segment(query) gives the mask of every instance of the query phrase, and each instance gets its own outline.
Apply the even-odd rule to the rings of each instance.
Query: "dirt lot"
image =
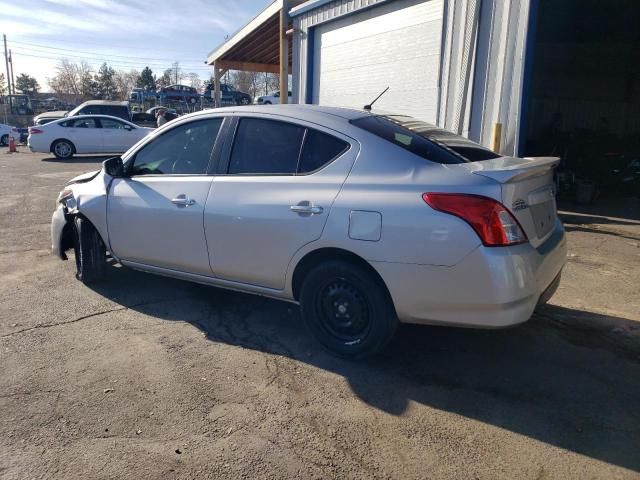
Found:
[[[325,353],[306,335],[295,306],[113,267],[106,282],[90,290],[74,279],[72,262],[62,262],[49,255],[49,221],[58,191],[69,177],[99,166],[96,159],[86,158],[62,162],[27,153],[9,155],[0,149],[0,477],[4,479],[106,478],[262,478],[535,479],[640,478],[640,222],[581,215],[566,217],[571,252],[560,289],[550,304],[521,327],[497,332],[405,326],[385,354],[369,363],[347,363]]]

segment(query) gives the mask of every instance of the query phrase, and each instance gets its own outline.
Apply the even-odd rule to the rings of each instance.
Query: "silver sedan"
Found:
[[[399,322],[474,327],[503,327],[527,321],[538,304],[547,301],[557,288],[567,249],[563,227],[557,217],[552,178],[557,158],[505,158],[467,139],[406,116],[303,105],[278,105],[255,107],[234,107],[203,111],[169,122],[120,156],[105,161],[102,170],[73,179],[60,194],[52,222],[52,252],[65,260],[65,251],[74,248],[78,280],[88,283],[103,279],[108,256],[130,268],[299,303],[306,323],[323,346],[344,357],[364,357],[381,350],[393,336]]]

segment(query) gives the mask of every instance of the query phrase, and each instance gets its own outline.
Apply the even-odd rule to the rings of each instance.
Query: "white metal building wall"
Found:
[[[526,42],[528,29],[530,0],[441,0],[442,36],[438,52],[441,59],[435,98],[425,100],[418,108],[427,113],[420,117],[425,118],[435,108],[435,120],[438,125],[461,133],[490,147],[495,123],[502,123],[501,154],[517,155],[522,106],[522,90],[524,75]],[[315,38],[310,41],[309,36],[315,29],[326,28],[337,19],[360,9],[378,9],[382,3],[398,3],[404,0],[335,0],[293,17],[296,34],[293,44],[293,74],[294,94],[301,104],[311,99],[306,89],[309,80],[307,76],[307,47],[314,44]],[[349,19],[345,18],[344,28],[348,29]],[[439,47],[425,44],[424,49]],[[401,81],[404,72],[396,72]],[[367,54],[376,52],[372,48]],[[386,108],[395,111],[399,108]]]
[[[312,102],[316,104],[360,108],[369,103],[388,86],[388,90],[374,106],[380,110],[401,112],[432,123],[436,122],[442,29],[443,0],[399,0],[321,25],[315,31],[313,59]]]

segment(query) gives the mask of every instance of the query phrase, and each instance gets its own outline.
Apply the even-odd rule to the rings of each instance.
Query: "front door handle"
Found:
[[[186,207],[194,205],[196,201],[187,197],[186,195],[182,194],[171,200],[172,203],[179,207]]]
[[[300,214],[321,214],[323,211],[323,207],[319,206],[301,204],[303,205],[294,205],[290,206],[290,211]]]

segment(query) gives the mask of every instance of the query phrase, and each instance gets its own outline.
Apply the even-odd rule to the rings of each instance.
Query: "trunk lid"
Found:
[[[532,246],[536,247],[543,243],[551,234],[556,223],[557,213],[554,190],[553,173],[560,160],[555,157],[532,157],[528,158],[500,157],[498,158],[456,165],[475,174],[489,178],[501,184],[501,198],[497,199],[515,216],[526,234]]]

